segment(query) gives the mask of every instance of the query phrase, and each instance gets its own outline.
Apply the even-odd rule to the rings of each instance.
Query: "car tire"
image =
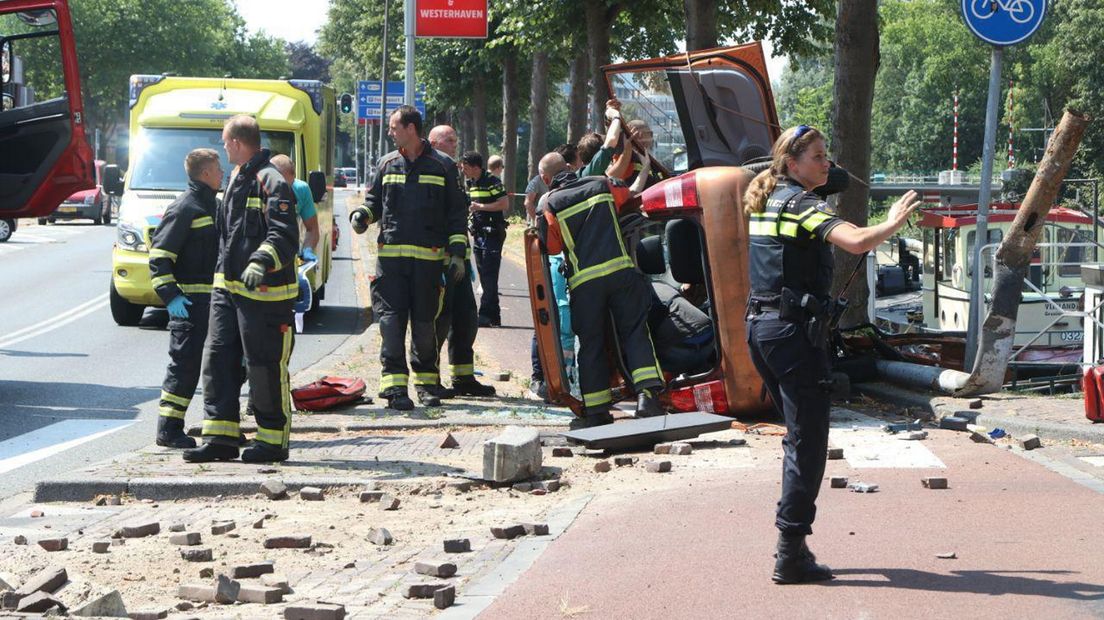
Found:
[[[14,220],[10,219],[0,219],[0,243],[8,241],[15,230],[16,224]]]
[[[56,222],[56,218],[54,217],[49,217],[48,216],[47,221],[49,224],[55,224]]]
[[[137,326],[141,321],[145,308],[144,306],[130,303],[117,292],[113,282],[110,284],[110,308],[113,320],[120,326],[125,326],[130,327]]]

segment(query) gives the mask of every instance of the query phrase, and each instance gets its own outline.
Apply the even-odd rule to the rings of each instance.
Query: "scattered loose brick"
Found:
[[[132,611],[128,612],[128,617],[132,620],[160,620],[168,617],[168,610],[161,609],[159,610],[146,610]]]
[[[283,592],[280,588],[254,585],[241,585],[236,598],[237,601],[248,603],[269,604],[282,602],[283,598]]]
[[[471,545],[470,540],[466,538],[460,539],[447,539],[443,541],[444,553],[465,553],[471,551]]]
[[[368,539],[373,544],[380,546],[385,546],[393,544],[393,537],[389,530],[385,528],[374,528],[370,530]]]
[[[525,534],[525,528],[521,525],[513,525],[511,526],[495,526],[491,528],[492,535],[497,539],[504,539],[508,540],[516,538]]]
[[[303,487],[300,491],[299,495],[302,500],[307,501],[322,501],[325,499],[323,490],[317,487]]]
[[[360,494],[360,501],[363,503],[373,503],[380,502],[385,494],[383,491],[365,491]]]
[[[189,532],[185,533],[180,533],[171,535],[169,541],[171,545],[192,546],[201,544],[201,534],[198,532]]]
[[[619,457],[614,457],[614,464],[618,467],[627,467],[632,466],[638,461],[638,457],[626,456],[621,456]]]
[[[263,529],[266,520],[264,516],[255,520],[252,524],[252,529]]]
[[[448,587],[447,583],[423,583],[419,584],[407,584],[402,591],[405,598],[428,599],[433,598],[435,591]]]
[[[493,374],[493,379],[500,382],[509,381],[512,375],[511,371],[507,370],[501,370]]]
[[[898,436],[898,439],[905,440],[915,441],[922,440],[926,439],[928,435],[927,431],[920,430],[922,431],[910,431]]]
[[[440,449],[452,449],[459,448],[460,444],[450,432],[448,432],[440,445]]]
[[[538,481],[533,484],[534,489],[542,490],[550,493],[558,491],[561,487],[561,482],[558,480],[546,480],[542,481]]]
[[[666,455],[671,453],[671,449],[673,444],[668,442],[669,443],[662,443],[655,445],[654,450],[654,454],[661,455]]]
[[[970,409],[981,409],[983,406],[983,400],[979,398],[970,401],[968,405]]]
[[[455,592],[455,586],[450,585],[448,586],[434,591],[433,596],[435,608],[442,610],[452,606],[455,602],[456,593]]]
[[[417,562],[415,566],[415,573],[441,578],[449,578],[456,574],[457,570],[456,564],[449,562]]]
[[[965,418],[956,416],[947,416],[940,419],[940,428],[943,429],[959,431],[966,431],[970,421]]]
[[[261,583],[268,587],[280,589],[283,594],[291,594],[291,589],[288,580],[285,576],[272,573],[268,573],[260,576]]]
[[[44,592],[51,593],[57,590],[68,581],[68,577],[66,569],[62,567],[52,567],[41,570],[34,575],[15,591],[16,595],[21,596],[26,596],[38,592]]]
[[[95,541],[92,545],[92,551],[99,554],[108,553],[111,545],[110,541]]]
[[[200,570],[199,574],[200,578],[214,578],[214,568],[208,567]]]
[[[878,491],[878,484],[862,483],[853,483],[848,486],[853,492],[862,493],[873,493]]]
[[[23,535],[16,535],[13,539],[13,543],[16,545],[27,545],[27,538]]]
[[[671,471],[671,461],[648,461],[645,465],[647,472],[654,473],[665,473]]]
[[[287,496],[287,487],[282,481],[273,479],[271,480],[267,480],[261,484],[261,491],[269,500],[276,500],[285,499]]]
[[[37,544],[42,548],[49,552],[64,551],[68,546],[68,539],[65,537],[58,537],[54,538],[47,538],[38,540]]]
[[[219,575],[216,584],[189,584],[181,585],[178,590],[178,598],[198,602],[230,604],[236,601],[241,587],[239,583],[231,580],[224,575]]]
[[[31,519],[32,518],[40,518],[45,516],[44,512],[40,510],[33,510],[30,514]]]
[[[193,549],[181,549],[180,552],[182,559],[189,562],[208,562],[213,561],[213,551],[209,548],[195,548]]]
[[[944,553],[939,553],[935,555],[939,559],[957,559],[957,556],[955,552],[948,552]]]
[[[318,603],[314,604],[295,604],[286,608],[284,612],[284,620],[344,620],[345,616],[345,609],[343,605]]]
[[[236,521],[219,521],[212,523],[211,530],[211,535],[219,535],[227,533],[236,529]]]
[[[1020,438],[1019,443],[1020,447],[1025,450],[1033,450],[1041,447],[1041,441],[1039,437],[1030,433]]]
[[[526,523],[522,525],[527,535],[538,536],[544,536],[549,535],[549,526],[544,523]]]
[[[175,609],[179,611],[188,611],[193,609],[196,607],[189,601],[180,601],[175,605]]]
[[[606,473],[612,470],[612,466],[608,460],[604,460],[597,462],[594,466],[594,471],[600,473]]]
[[[274,467],[261,467],[257,469],[257,473],[262,474],[274,474],[279,473],[279,469]]]
[[[747,440],[743,438],[735,438],[728,441],[729,445],[734,446],[744,446],[747,444]]]
[[[398,498],[388,494],[384,494],[380,499],[379,503],[381,510],[388,511],[397,510],[400,506],[401,502]]]
[[[308,535],[305,536],[276,536],[265,539],[264,544],[264,548],[271,549],[284,549],[288,548],[292,549],[311,548],[312,537]]]
[[[848,485],[848,477],[834,476],[830,478],[830,488],[846,488]]]
[[[828,448],[827,459],[830,460],[840,460],[844,458],[844,452],[843,448]]]
[[[37,592],[21,599],[16,610],[21,613],[43,613],[53,608],[65,609],[62,604],[48,593],[44,592]]]
[[[160,524],[157,522],[147,522],[124,526],[121,531],[123,538],[139,538],[151,536],[160,533]]]
[[[447,483],[447,488],[452,490],[458,493],[467,493],[471,491],[473,484],[471,481],[458,481],[454,482]]]
[[[170,525],[169,530],[170,532],[174,533],[185,532],[186,528],[185,524],[177,523]]]
[[[570,448],[566,447],[553,447],[552,452],[552,456],[558,458],[569,458],[574,456],[574,452]]]
[[[236,579],[241,579],[256,578],[266,574],[270,574],[274,573],[274,566],[272,562],[263,562],[259,563],[234,566],[231,570],[231,578]]]
[[[926,488],[935,490],[940,489],[948,489],[948,480],[944,477],[926,477],[922,479],[922,485]]]
[[[693,449],[691,444],[682,442],[671,443],[669,454],[674,455],[688,455],[692,454]]]

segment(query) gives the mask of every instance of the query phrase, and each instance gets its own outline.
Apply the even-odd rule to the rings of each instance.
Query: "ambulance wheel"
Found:
[[[145,307],[141,305],[133,304],[128,301],[119,294],[112,281],[110,288],[110,308],[113,320],[120,326],[135,326],[139,325],[143,315]]]

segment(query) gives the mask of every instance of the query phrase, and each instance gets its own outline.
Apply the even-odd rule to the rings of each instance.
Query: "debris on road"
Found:
[[[457,570],[456,564],[449,562],[428,562],[420,561],[415,563],[415,573],[441,578],[449,578],[456,574]]]
[[[612,470],[612,466],[608,460],[603,460],[595,463],[594,467],[594,471],[600,473],[606,473]]]
[[[1020,438],[1019,443],[1020,447],[1024,450],[1030,451],[1041,447],[1041,441],[1039,437],[1030,433]]]
[[[574,456],[574,453],[572,449],[568,447],[553,447],[552,452],[552,456],[556,458],[570,458]]]
[[[279,500],[287,498],[287,487],[282,481],[273,479],[271,480],[267,480],[261,484],[261,491],[269,500]]]
[[[385,528],[374,528],[370,531],[368,541],[378,546],[384,546],[391,545],[394,539],[390,531]]]
[[[277,536],[266,538],[263,544],[264,548],[269,549],[302,549],[311,547],[312,537],[309,535],[301,535],[297,536]]]
[[[491,527],[492,536],[497,539],[511,540],[518,537],[526,534],[525,528],[521,525],[513,525],[509,526],[495,526]]]
[[[514,482],[528,479],[540,474],[542,462],[542,449],[538,431],[532,428],[509,426],[501,434],[484,443],[483,460],[483,479],[493,482]]]
[[[284,611],[284,620],[344,620],[345,616],[345,606],[337,604],[321,603],[309,604],[297,603],[287,607]]]
[[[65,551],[68,547],[68,539],[65,537],[56,537],[54,538],[46,538],[38,540],[37,543],[40,547],[49,552]]]
[[[440,445],[440,449],[452,449],[459,448],[460,444],[452,434],[451,432],[447,432],[445,437]]]
[[[308,486],[300,489],[299,495],[301,500],[306,501],[324,501],[325,497],[322,488]]]
[[[647,472],[654,473],[666,473],[671,471],[672,466],[670,461],[663,460],[665,461],[648,461],[645,466]]]
[[[922,485],[926,488],[934,490],[944,489],[948,489],[948,480],[944,477],[926,477],[922,479]]]
[[[211,524],[211,535],[218,535],[225,534],[236,529],[236,522],[231,520],[225,521],[216,521]]]
[[[827,454],[827,460],[840,460],[844,458],[844,452],[843,448],[829,448]]]
[[[878,485],[869,483],[851,483],[849,486],[850,490],[857,493],[874,493],[878,491]]]
[[[958,431],[967,431],[970,423],[966,418],[957,416],[947,416],[940,419],[940,428],[942,429]]]
[[[445,553],[464,553],[471,552],[471,545],[470,540],[466,538],[460,539],[447,539],[443,541],[443,549]]]
[[[442,610],[452,606],[455,601],[455,586],[449,585],[449,586],[436,590],[433,595],[434,603],[435,608]]]
[[[840,476],[834,476],[830,478],[830,488],[847,488],[848,484],[848,478]]]
[[[909,431],[897,437],[901,440],[912,441],[917,441],[926,439],[928,435],[927,431],[919,430],[921,431]]]
[[[939,559],[957,559],[957,556],[955,552],[948,552],[944,553],[939,553],[935,555]]]

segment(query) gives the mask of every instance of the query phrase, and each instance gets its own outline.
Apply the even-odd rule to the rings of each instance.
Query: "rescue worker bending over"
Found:
[[[605,324],[611,314],[631,376],[625,378],[638,394],[637,417],[647,417],[665,414],[656,396],[664,386],[646,321],[652,293],[642,274],[636,271],[619,228],[618,212],[629,199],[628,189],[620,182],[603,176],[577,178],[560,158],[547,172],[550,192],[537,229],[547,254],[566,253],[572,326],[581,343],[577,356],[585,415],[572,423],[577,428],[611,423],[613,419],[609,412],[612,402],[605,344]]]
[[[470,151],[463,154],[460,162],[470,200],[469,210],[471,214],[469,224],[480,282],[483,290],[478,312],[479,327],[501,327],[501,314],[498,290],[498,282],[507,225],[504,214],[508,206],[507,195],[500,179],[483,168],[483,158],[478,152]]]
[[[884,223],[860,229],[838,218],[833,209],[811,191],[827,182],[830,165],[822,132],[804,125],[784,131],[773,146],[771,167],[756,176],[745,193],[744,211],[750,218],[750,286],[747,331],[751,357],[778,412],[785,422],[782,492],[776,514],[776,527],[780,530],[773,576],[775,583],[784,584],[832,579],[830,568],[816,563],[805,542],[816,514],[815,503],[825,468],[829,427],[829,393],[831,389],[827,346],[830,291],[833,275],[832,244],[856,255],[874,249],[905,224],[919,203],[917,193],[909,192],[892,206]]]
[[[294,259],[299,249],[299,229],[292,190],[270,160],[270,150],[261,148],[258,121],[244,114],[227,119],[222,136],[229,161],[237,167],[231,173],[216,220],[220,243],[211,304],[210,339],[205,360],[204,381],[205,418],[203,426],[204,446],[184,452],[185,461],[198,462],[236,459],[239,445],[241,368],[245,359],[251,406],[258,428],[252,442],[240,455],[244,462],[274,462],[287,460],[292,411],[288,367],[293,345],[293,307],[299,291]]]
[[[446,276],[458,284],[465,276],[466,223],[466,204],[454,161],[436,152],[422,136],[422,117],[413,106],[401,106],[389,117],[389,134],[399,149],[381,158],[373,185],[366,194],[364,205],[351,213],[350,220],[355,233],[364,233],[371,222],[380,222],[377,273],[371,284],[373,307],[380,324],[382,372],[379,395],[388,401],[388,409],[409,410],[414,406],[407,393],[408,373],[405,346],[407,323],[411,323],[411,362],[418,399],[425,406],[439,406],[438,342],[434,325],[443,301],[443,281]]]
[[[214,220],[218,206],[216,195],[222,179],[222,171],[218,153],[211,149],[195,149],[187,155],[184,165],[189,181],[186,191],[168,206],[160,223],[152,235],[149,264],[154,290],[166,305],[170,318],[168,326],[170,334],[169,351],[170,360],[161,392],[156,443],[160,446],[176,448],[196,448],[196,441],[184,434],[184,417],[199,382],[204,346],[208,331],[209,308],[219,242]]]

